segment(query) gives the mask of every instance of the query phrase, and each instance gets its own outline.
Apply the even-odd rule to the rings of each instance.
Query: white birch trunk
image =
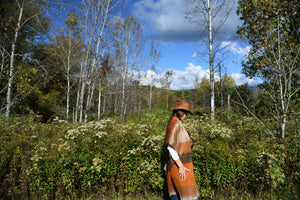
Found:
[[[125,83],[126,79],[127,67],[125,67],[123,71],[122,78],[123,79],[122,82],[122,91],[121,106],[121,116],[122,124],[124,124],[125,118]]]
[[[78,112],[81,112],[82,110],[81,103],[82,99],[82,95],[83,95],[81,91],[82,91],[84,75],[85,67],[85,63],[81,63],[80,68],[80,74],[77,93],[76,106],[75,120],[77,123],[78,119]],[[84,46],[88,46],[87,37],[88,28],[87,22],[88,24],[88,10],[86,7],[84,8],[85,16],[84,20],[85,18],[84,24],[85,22],[84,41]],[[86,59],[89,49],[89,48],[87,48],[86,53],[87,54],[83,56],[83,59],[86,63]],[[81,118],[79,116],[79,121],[82,122],[82,115]]]
[[[23,13],[23,9],[24,5],[21,5],[16,29],[15,30],[14,40],[13,40],[11,53],[10,58],[10,67],[8,84],[7,97],[6,113],[6,117],[9,117],[11,111],[12,103],[12,99],[11,101],[13,83],[14,73],[14,61],[15,51],[18,35],[19,31],[21,27],[21,22]]]
[[[82,122],[83,114],[83,110],[84,98],[85,90],[87,83],[87,78],[84,76],[86,76],[84,73],[83,78],[83,79],[80,91],[79,104],[79,122]]]
[[[69,118],[70,102],[70,70],[71,66],[70,62],[71,52],[71,45],[72,47],[71,40],[71,35],[69,32],[69,38],[68,45],[69,43],[68,49],[67,66],[67,104],[66,117],[66,121],[69,122]]]
[[[114,108],[114,110],[115,114],[118,110],[118,103],[119,97],[118,99],[119,94],[117,92],[115,95]]]
[[[103,34],[105,25],[106,25],[107,17],[110,9],[111,1],[112,0],[108,0],[105,10],[101,10],[102,2],[98,0],[95,17],[93,24],[93,29],[89,46],[90,46],[89,50],[91,50],[94,34],[97,30],[99,31],[96,40],[95,56],[91,65],[92,66],[88,66],[88,61],[90,58],[89,54],[87,55],[86,60],[86,68],[87,68],[86,72],[87,72],[85,77],[86,81],[83,82],[82,91],[81,89],[80,108],[80,122],[82,118],[82,112],[84,100],[84,94],[85,86],[88,80],[87,79],[89,76],[89,72],[92,72],[96,65],[96,61],[100,52],[101,48],[100,49]],[[87,122],[88,115],[90,107],[91,107],[90,103],[93,96],[95,86],[93,83],[93,88],[90,94],[88,97],[86,105],[85,114],[85,122]],[[101,16],[103,16],[104,17],[102,23],[101,20]],[[99,26],[99,21],[101,24],[99,29],[97,29]],[[93,79],[90,81],[94,83]],[[93,77],[93,74],[92,76],[89,77]]]
[[[152,81],[153,83],[152,77],[153,79],[152,72],[151,70],[150,86],[149,97],[149,108],[150,110],[152,106],[152,102],[153,90],[153,85]]]
[[[86,104],[85,114],[84,121],[86,124],[88,120],[88,113],[92,105],[92,100],[94,95],[95,85],[96,87],[95,82],[94,80],[91,84],[89,84],[88,94]]]
[[[76,101],[75,116],[75,122],[79,121],[78,120],[79,103],[80,99],[80,89],[82,76],[80,73],[80,76],[78,84],[77,95]],[[81,63],[81,69],[80,69],[82,72],[82,65]]]
[[[107,100],[106,99],[110,97],[105,95],[107,95],[108,88],[109,89],[107,85],[107,81],[105,81],[105,89],[104,87],[105,93],[103,95],[103,101],[102,112],[104,115],[106,108],[106,102]]]
[[[230,94],[228,94],[227,99],[227,110],[230,111]]]
[[[99,83],[99,87],[98,102],[98,121],[100,121],[101,115],[101,103],[102,89],[102,82],[100,79]]]
[[[79,100],[79,108],[78,106],[79,112],[79,121],[82,122],[83,115],[83,111],[84,99],[85,91],[88,79],[87,81],[87,79],[89,72],[89,65],[90,55],[92,48],[93,41],[95,30],[96,32],[96,21],[91,22],[93,23],[92,29],[89,35],[87,33],[89,32],[87,31],[89,28],[88,24],[89,20],[89,9],[91,9],[90,5],[86,5],[88,6],[85,9],[85,33],[86,40],[88,36],[89,38],[89,42],[84,41],[87,45],[86,53],[84,61],[83,68],[81,72],[81,76],[82,84],[80,89]]]
[[[213,47],[212,30],[212,16],[211,9],[212,11],[210,4],[210,0],[207,0],[208,10],[208,15],[209,19],[208,23],[209,33],[209,56],[210,74],[210,95],[211,113],[211,120],[214,120],[215,118],[215,100],[214,83],[214,64]]]

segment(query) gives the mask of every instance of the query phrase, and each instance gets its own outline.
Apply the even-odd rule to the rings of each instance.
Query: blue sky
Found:
[[[172,80],[171,89],[182,89],[193,88],[196,75],[201,83],[203,77],[208,78],[208,72],[209,66],[207,62],[207,56],[195,56],[197,52],[202,54],[205,50],[204,36],[200,34],[202,28],[195,24],[191,24],[185,21],[185,7],[184,0],[127,0],[128,5],[132,8],[132,13],[142,24],[146,30],[147,34],[151,35],[156,44],[158,44],[158,48],[162,56],[158,64],[155,75],[160,78],[164,72],[169,69],[173,69],[175,73]],[[241,72],[241,61],[248,52],[250,47],[245,42],[235,38],[237,27],[243,23],[236,14],[236,1],[235,6],[226,22],[222,27],[221,32],[215,41],[221,46],[226,46],[226,54],[219,55],[223,58],[222,66],[226,66],[226,72],[235,79],[235,83],[238,85],[248,82],[249,85],[255,85],[257,81],[246,78]],[[147,84],[147,76],[152,72],[146,72],[144,83]],[[231,2],[236,0],[227,0]]]

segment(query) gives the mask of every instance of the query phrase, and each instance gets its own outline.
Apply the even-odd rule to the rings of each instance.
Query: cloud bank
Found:
[[[202,29],[199,25],[188,23],[185,19],[185,13],[186,9],[185,0],[136,0],[131,1],[133,6],[132,14],[138,18],[155,40],[161,41],[164,44],[172,44],[176,46],[182,42],[194,44],[200,40],[204,39]],[[242,47],[240,41],[235,37],[236,33],[237,27],[242,25],[242,22],[236,14],[237,2],[236,0],[226,0],[229,1],[234,2],[234,6],[228,18],[223,25],[215,39],[216,39],[222,48],[226,48],[231,55],[231,61],[226,62],[229,67],[239,69],[236,73],[228,73],[228,75],[234,78],[236,85],[248,83],[248,85],[255,85],[256,81],[249,79],[242,74],[239,74],[240,66],[232,66],[232,62],[237,63],[250,51],[250,46]],[[205,78],[209,79],[209,70],[195,64],[193,60],[197,57],[197,53],[192,53],[190,58],[187,58],[186,65],[181,63],[178,67],[178,55],[173,51],[174,55],[168,59],[167,65],[176,67],[173,77],[171,81],[171,90],[189,89],[194,88],[195,80],[201,81]],[[149,86],[151,74],[158,80],[163,78],[163,73],[156,73],[150,70],[142,73],[141,83]],[[156,86],[160,87],[159,81],[156,81]],[[182,49],[184,52],[186,49]]]
[[[196,24],[188,23],[185,19],[186,14],[185,13],[186,6],[184,0],[142,0],[134,3],[133,8],[133,14],[140,20],[145,24],[146,28],[150,30],[151,34],[158,39],[162,40],[166,42],[185,41],[195,41],[201,39],[201,32],[203,35],[202,27]],[[229,16],[227,21],[225,22],[220,31],[219,38],[221,40],[234,40],[234,37],[237,26],[241,25],[241,21],[235,12],[236,8],[236,0],[229,0],[235,2],[235,5]]]
[[[199,66],[197,66],[192,63],[188,63],[188,65],[183,71],[177,70],[173,70],[174,74],[172,78],[171,79],[171,84],[170,88],[171,90],[192,89],[194,88],[196,82],[200,83],[201,82],[205,79],[209,79],[209,70],[207,69],[202,69],[202,67],[198,65]],[[152,75],[153,84],[157,87],[161,87],[159,80],[164,78],[164,74],[162,73],[156,73],[150,70],[147,71],[142,73],[140,77],[141,84],[144,85],[150,85],[151,75]],[[236,85],[242,85],[248,83],[249,86],[253,86],[258,84],[256,80],[245,77],[245,75],[236,73],[232,73],[231,75],[229,74],[234,80]],[[215,76],[217,80],[218,75],[216,73]]]

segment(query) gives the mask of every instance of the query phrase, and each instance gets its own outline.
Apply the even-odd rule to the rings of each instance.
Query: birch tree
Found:
[[[208,48],[209,56],[210,80],[210,102],[211,120],[214,120],[215,116],[215,99],[214,76],[214,66],[215,54],[216,50],[214,50],[214,44],[216,40],[216,35],[224,24],[233,8],[234,1],[222,0],[186,0],[186,17],[189,22],[199,24],[205,31],[203,32],[207,33]]]
[[[102,51],[104,46],[103,39],[104,32],[107,25],[108,19],[114,8],[118,5],[119,1],[117,0],[101,0],[97,1],[89,0],[83,0],[84,9],[83,10],[84,16],[83,20],[84,20],[83,26],[84,32],[84,41],[85,53],[82,65],[81,73],[79,82],[80,86],[78,92],[78,109],[80,114],[79,121],[82,122],[83,116],[84,99],[86,90],[86,86],[89,85],[88,91],[91,91],[87,96],[85,114],[85,121],[87,121],[88,113],[91,106],[91,100],[93,97],[93,91],[95,88],[95,81],[88,79],[92,77],[91,74],[97,63],[97,62],[101,60],[101,56],[104,52]]]
[[[168,113],[169,106],[168,108],[169,102],[169,92],[171,85],[171,80],[174,74],[175,74],[174,70],[168,70],[164,73],[164,77],[161,81],[161,84],[164,89],[166,90],[166,110]]]
[[[159,62],[161,55],[160,53],[155,46],[153,41],[151,42],[150,57],[151,64],[150,71],[149,89],[149,109],[151,109],[152,105],[152,101],[154,93],[154,88],[156,81],[155,77],[154,77],[156,73],[157,63]]]
[[[263,81],[261,87],[264,93],[270,98],[266,105],[269,109],[271,115],[277,121],[280,128],[280,134],[281,138],[285,138],[286,127],[288,116],[290,112],[292,100],[299,94],[300,88],[298,82],[300,73],[299,68],[300,53],[299,27],[300,29],[299,20],[300,13],[299,10],[300,2],[295,0],[273,1],[268,0],[256,1],[246,1],[239,1],[238,13],[242,14],[241,18],[244,22],[243,26],[239,27],[238,34],[243,38],[247,39],[252,47],[245,61],[243,63],[243,72],[249,77],[260,77]],[[260,119],[255,116],[260,122]]]
[[[72,12],[66,20],[67,28],[68,41],[67,39],[68,44],[67,49],[63,48],[67,54],[65,54],[67,58],[67,60],[64,64],[66,70],[67,84],[67,102],[66,115],[66,119],[67,123],[69,121],[70,103],[71,80],[71,71],[74,66],[79,62],[78,57],[80,57],[80,53],[81,53],[80,49],[81,43],[76,40],[77,38],[73,39],[74,35],[73,31],[75,34],[78,29],[77,25],[78,17],[78,16],[73,13]]]
[[[66,96],[66,121],[69,122],[70,110],[70,96],[71,90],[74,84],[75,80],[71,80],[75,78],[75,72],[79,70],[74,68],[79,66],[80,59],[82,52],[82,45],[78,34],[79,30],[78,23],[78,16],[72,12],[72,13],[68,14],[68,17],[65,19],[66,29],[61,29],[58,32],[59,35],[57,35],[55,40],[51,46],[50,50],[52,55],[58,57],[58,61],[63,64],[64,70],[64,75],[67,81]]]
[[[98,121],[100,121],[101,115],[101,110],[102,98],[103,82],[106,86],[107,73],[108,74],[111,72],[112,68],[112,63],[111,65],[109,54],[106,54],[101,61],[101,65],[97,67],[98,85],[98,112],[97,117],[98,115]]]
[[[38,31],[33,29],[35,27],[30,27],[30,23],[34,22],[39,22],[39,18],[41,17],[42,13],[46,11],[46,1],[42,0],[34,0],[30,1],[26,0],[16,0],[15,3],[17,11],[17,13],[16,11],[17,17],[15,26],[13,30],[13,35],[11,43],[10,53],[9,72],[7,88],[6,103],[6,117],[9,117],[13,103],[12,98],[12,92],[15,72],[16,70],[16,65],[15,61],[16,55],[16,50],[18,42],[18,38],[20,34],[20,32],[24,31],[24,28],[29,28],[29,30],[34,31]],[[29,34],[27,37],[30,36]]]
[[[141,55],[143,44],[143,37],[144,37],[142,28],[140,23],[132,16],[128,16],[124,19],[120,18],[115,21],[114,30],[112,35],[114,39],[114,48],[115,52],[116,66],[119,66],[119,70],[121,82],[121,115],[122,123],[124,123],[125,119],[127,104],[128,97],[126,91],[126,90],[133,80],[134,71],[139,69],[139,64],[138,60]]]

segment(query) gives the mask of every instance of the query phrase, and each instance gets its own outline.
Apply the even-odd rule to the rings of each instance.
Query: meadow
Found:
[[[99,122],[93,121],[86,123],[66,123],[62,120],[57,119],[49,123],[41,123],[36,119],[28,117],[22,118],[0,119],[0,199],[131,199],[167,199],[165,177],[163,168],[165,151],[163,144],[167,123],[170,116],[164,109],[154,109],[143,112],[140,116],[135,115],[129,116],[123,125],[118,116],[107,117]],[[285,139],[273,138],[266,136],[263,128],[254,119],[228,114],[213,122],[205,115],[195,115],[184,121],[185,126],[190,134],[193,141],[193,158],[195,175],[201,199],[299,199],[300,195],[299,176],[300,169],[299,154],[299,137],[296,125],[287,127],[287,135]]]

